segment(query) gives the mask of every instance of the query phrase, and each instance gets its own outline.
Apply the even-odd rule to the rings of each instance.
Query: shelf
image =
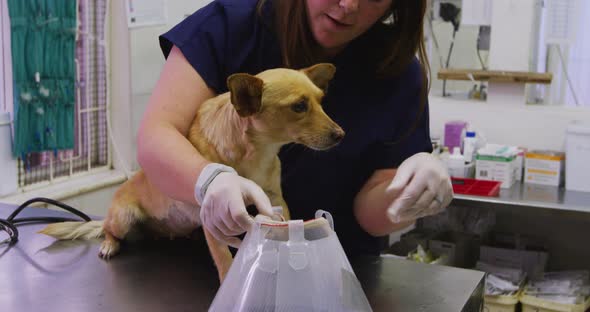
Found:
[[[564,189],[550,186],[516,183],[510,189],[501,189],[499,196],[493,197],[474,196],[458,194],[454,196],[453,204],[464,206],[491,207],[505,206],[520,207],[526,207],[579,213],[590,214],[590,193],[584,192],[569,191]]]
[[[521,72],[509,71],[480,70],[464,69],[440,69],[437,75],[438,79],[445,80],[462,80],[469,81],[473,80],[480,81],[485,81],[509,83],[527,83],[550,84],[553,76],[552,73]]]

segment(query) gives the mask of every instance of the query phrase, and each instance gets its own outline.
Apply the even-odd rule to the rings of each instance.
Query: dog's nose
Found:
[[[334,142],[338,142],[342,140],[344,136],[344,131],[340,129],[332,131],[332,132],[330,136],[331,138]]]

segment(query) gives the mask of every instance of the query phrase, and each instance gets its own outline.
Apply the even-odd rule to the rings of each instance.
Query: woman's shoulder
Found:
[[[249,10],[256,9],[259,0],[215,0],[211,2],[213,2],[224,7],[242,10]]]
[[[189,34],[201,31],[215,31],[221,28],[229,28],[254,22],[257,17],[257,0],[215,0],[204,6],[191,14],[174,27],[181,28]]]
[[[413,57],[412,59],[401,72],[398,76],[392,78],[400,81],[397,83],[403,84],[407,88],[414,89],[418,89],[422,87],[423,71],[423,66],[417,57]]]
[[[396,74],[388,76],[378,76],[374,78],[373,82],[378,89],[385,94],[389,96],[400,96],[417,94],[423,86],[423,66],[419,60],[415,57]]]
[[[198,45],[194,42],[205,40],[216,46],[218,50],[224,47],[227,48],[226,44],[233,45],[233,41],[240,41],[249,38],[251,40],[257,26],[257,6],[258,0],[215,0],[194,12],[165,33],[160,36],[160,43],[165,56],[167,56],[173,44],[180,47],[187,45]],[[242,36],[246,33],[250,33],[250,36]]]
[[[409,85],[407,86],[420,93],[423,88],[428,88],[428,80],[431,79],[428,75],[428,72],[425,64],[421,63],[417,57],[414,57],[407,67],[406,72],[406,76],[408,80]],[[423,80],[426,79],[426,81]]]
[[[257,17],[256,11],[258,0],[215,0],[192,14],[186,19],[192,26],[206,30],[209,29],[215,30],[219,26],[230,27],[254,22]]]
[[[273,47],[276,43],[273,34],[265,22],[271,16],[267,14],[258,14],[258,0],[215,0],[193,13],[167,32],[160,36],[160,45],[165,57],[169,55],[172,46],[177,46],[191,65],[205,80],[209,86],[219,93],[226,91],[226,77],[235,72],[256,72],[261,68],[265,68],[276,59]],[[264,12],[269,13],[268,9]]]
[[[226,18],[233,18],[246,19],[250,19],[256,16],[258,0],[216,0],[212,2],[220,13],[224,13]]]

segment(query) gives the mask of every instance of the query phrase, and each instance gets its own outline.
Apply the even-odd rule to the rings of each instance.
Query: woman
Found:
[[[335,218],[339,237],[348,255],[377,254],[382,247],[382,237],[408,226],[417,218],[441,212],[452,200],[452,189],[446,169],[431,154],[427,100],[426,58],[421,37],[427,0],[218,0],[194,13],[160,38],[160,43],[167,60],[143,118],[138,136],[138,160],[146,174],[171,198],[202,205],[203,226],[219,239],[233,245],[239,242],[234,236],[247,230],[252,221],[244,207],[255,202],[260,213],[271,214],[270,203],[259,187],[226,168],[207,162],[191,145],[185,137],[200,103],[227,90],[224,80],[234,72],[257,73],[269,68],[282,67],[301,68],[320,62],[331,62],[338,68],[331,82],[323,104],[325,111],[347,132],[344,141],[329,151],[315,152],[298,145],[285,146],[281,152],[283,194],[293,219],[310,219],[317,209],[329,210]],[[205,196],[202,204],[195,199],[194,192],[214,171],[216,175],[207,190],[224,196],[224,204],[215,204]]]

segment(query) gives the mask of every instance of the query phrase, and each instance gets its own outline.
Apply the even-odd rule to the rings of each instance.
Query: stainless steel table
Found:
[[[83,311],[87,312],[102,311],[206,311],[218,288],[217,275],[207,251],[204,239],[184,240],[140,241],[124,245],[121,254],[106,262],[97,257],[99,241],[74,241],[60,242],[34,232],[45,226],[41,224],[19,225],[20,242],[8,250],[6,245],[0,245],[0,311]],[[404,260],[375,257],[364,257],[350,260],[374,311],[409,311],[432,312],[481,311],[484,273],[474,271],[442,266],[420,264]],[[54,216],[63,214],[55,211],[37,208],[27,208],[18,216]],[[6,218],[16,207],[0,204],[0,216]],[[4,239],[4,234],[0,234],[0,240]]]

